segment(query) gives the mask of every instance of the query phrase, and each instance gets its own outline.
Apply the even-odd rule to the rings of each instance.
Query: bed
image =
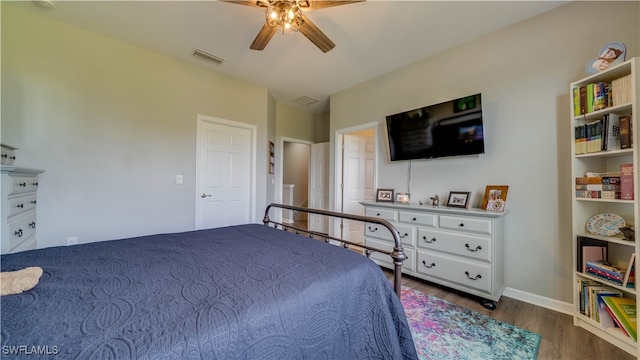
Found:
[[[409,327],[398,296],[379,267],[361,254],[316,240],[314,234],[304,236],[285,230],[267,217],[272,203],[265,212],[265,225],[249,224],[181,233],[163,234],[69,246],[47,248],[6,255],[0,258],[2,271],[11,271],[39,265],[44,271],[36,287],[20,294],[1,296],[1,350],[3,358],[50,358],[53,354],[62,359],[417,359]],[[404,255],[398,241],[398,248],[394,249],[394,261],[401,262]]]

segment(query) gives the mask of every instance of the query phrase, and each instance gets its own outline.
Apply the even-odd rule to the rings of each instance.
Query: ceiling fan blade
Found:
[[[255,50],[263,50],[276,32],[276,30],[271,28],[264,24],[256,37],[250,47],[250,49]]]
[[[257,7],[262,8],[267,6],[268,4],[269,3],[265,0],[262,1],[258,0],[221,0],[224,2],[253,7]]]
[[[309,5],[310,10],[322,9],[323,8],[332,7],[342,5],[346,5],[354,3],[363,2],[367,0],[356,0],[352,1],[348,0],[339,0],[329,1],[331,0],[326,1],[318,0],[317,1],[313,0],[309,0],[310,6]]]
[[[335,47],[335,44],[314,24],[302,13],[302,18],[303,22],[299,27],[299,31],[304,35],[319,48],[325,53]]]

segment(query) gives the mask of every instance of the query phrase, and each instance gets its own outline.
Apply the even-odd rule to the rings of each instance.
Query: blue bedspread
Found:
[[[3,296],[1,300],[1,328],[2,358],[59,359],[399,359],[417,358],[408,324],[399,301],[379,267],[363,256],[322,242],[261,225],[251,224],[209,230],[149,236],[64,247],[48,248],[1,256],[1,271],[17,270],[29,266],[40,266],[45,271],[36,287],[22,294]]]

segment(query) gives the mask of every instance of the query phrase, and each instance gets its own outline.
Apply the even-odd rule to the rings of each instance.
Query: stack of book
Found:
[[[604,264],[603,261],[586,261],[586,273],[593,276],[612,283],[617,285],[622,286],[625,279],[625,275],[626,269],[620,269],[614,266]]]
[[[590,173],[583,177],[577,177],[575,182],[576,198],[616,199],[621,199],[621,178],[619,172],[609,172],[607,173]]]
[[[574,131],[574,140],[575,154],[582,154],[631,148],[633,147],[632,140],[631,119],[631,115],[620,115],[613,113],[604,114],[599,120],[592,121],[588,123],[575,126]]]
[[[574,116],[578,116],[600,110],[609,107],[631,103],[631,74],[621,78],[608,82],[596,82],[580,86],[573,89]]]
[[[603,328],[618,328],[626,335],[637,341],[637,326],[636,303],[635,299],[620,296],[615,294],[613,295],[605,295],[601,296],[601,305],[598,305],[599,309],[599,322]]]

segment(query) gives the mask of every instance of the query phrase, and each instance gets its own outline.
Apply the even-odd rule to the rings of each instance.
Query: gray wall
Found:
[[[612,40],[627,44],[628,58],[639,55],[640,11],[638,2],[573,2],[555,10],[498,31],[480,39],[355,86],[332,96],[331,101],[331,134],[333,143],[335,131],[374,121],[379,122],[378,165],[378,187],[407,191],[408,162],[390,163],[387,159],[384,119],[387,115],[476,93],[482,92],[485,124],[486,154],[473,157],[413,161],[411,175],[411,199],[425,201],[435,193],[446,199],[450,191],[472,191],[472,206],[479,207],[486,185],[508,185],[506,228],[506,282],[511,295],[548,298],[527,300],[551,302],[550,307],[562,307],[572,301],[572,243],[570,226],[572,181],[570,174],[570,124],[569,83],[587,75],[584,71],[585,63],[597,56],[601,47]]]
[[[275,103],[266,88],[221,75],[79,29],[31,14],[2,3],[2,112],[1,141],[19,148],[17,165],[43,169],[38,197],[38,239],[40,248],[65,244],[67,236],[78,236],[81,243],[154,233],[190,230],[194,228],[195,192],[196,116],[200,114],[257,125],[257,149],[267,149],[267,130],[275,138]],[[273,185],[267,186],[267,151],[257,151],[256,222],[261,221],[267,197],[273,199]],[[176,174],[184,174],[184,185],[175,185]]]

